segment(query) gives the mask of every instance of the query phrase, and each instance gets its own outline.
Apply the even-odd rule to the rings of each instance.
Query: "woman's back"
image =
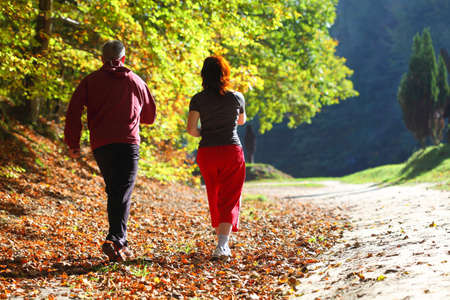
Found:
[[[243,95],[238,92],[227,92],[223,95],[221,95],[212,91],[204,90],[193,97],[190,104],[190,111],[197,111],[200,113],[201,129],[201,135],[202,139],[200,143],[199,147],[217,146],[224,145],[241,145],[237,132],[237,123],[239,115],[244,112],[245,103]]]

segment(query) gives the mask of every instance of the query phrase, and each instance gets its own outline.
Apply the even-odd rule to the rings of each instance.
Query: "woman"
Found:
[[[231,253],[228,243],[230,233],[238,231],[240,202],[242,189],[245,178],[245,161],[240,141],[237,132],[237,125],[243,125],[246,120],[244,96],[240,93],[228,90],[230,83],[230,68],[228,63],[222,56],[212,56],[205,59],[201,73],[203,90],[192,98],[190,103],[187,130],[190,135],[201,138],[197,155],[197,162],[206,185],[212,225],[215,228],[219,243],[213,253],[213,258],[230,257]],[[201,128],[197,128],[199,119],[201,123]]]

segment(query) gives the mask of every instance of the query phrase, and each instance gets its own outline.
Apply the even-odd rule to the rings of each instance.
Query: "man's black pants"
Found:
[[[100,169],[105,182],[107,197],[108,197],[107,206],[109,226],[109,232],[105,240],[113,241],[116,245],[120,247],[128,245],[127,240],[127,223],[130,211],[131,200],[131,196],[135,181],[138,169],[139,151],[139,145],[119,143],[105,145],[94,150],[94,156]]]

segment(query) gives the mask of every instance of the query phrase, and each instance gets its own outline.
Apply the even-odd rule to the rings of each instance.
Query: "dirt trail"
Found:
[[[295,293],[299,299],[450,299],[450,192],[432,190],[426,185],[380,187],[375,185],[351,185],[327,180],[322,188],[310,188],[290,186],[282,186],[275,184],[247,185],[244,190],[248,193],[257,193],[284,199],[296,199],[302,202],[312,202],[324,208],[345,210],[353,229],[345,232],[340,242],[320,257],[320,262],[309,268],[308,276],[302,280]]]

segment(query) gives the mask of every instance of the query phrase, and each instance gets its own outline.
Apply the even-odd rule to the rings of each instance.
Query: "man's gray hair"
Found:
[[[124,55],[125,57],[125,48],[122,42],[118,40],[112,40],[107,42],[103,45],[102,52],[103,60],[108,61],[115,59],[121,59]]]

